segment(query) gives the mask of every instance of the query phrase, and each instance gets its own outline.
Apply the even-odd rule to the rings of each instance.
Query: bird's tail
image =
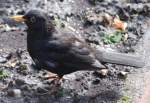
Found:
[[[95,53],[97,58],[100,62],[112,63],[124,65],[138,67],[140,68],[145,66],[145,60],[144,56],[133,55],[129,54],[119,53],[108,51],[104,51],[106,50],[102,51],[97,51],[97,53]]]

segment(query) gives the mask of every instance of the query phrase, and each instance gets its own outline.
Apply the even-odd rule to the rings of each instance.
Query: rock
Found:
[[[16,53],[19,58],[21,58],[21,56],[23,52],[24,51],[20,48],[16,50]]]
[[[128,78],[127,77],[128,72],[120,71],[119,76],[120,78],[124,79]]]
[[[16,79],[15,81],[16,85],[20,86],[25,84],[25,81],[21,79]]]
[[[0,63],[6,63],[7,61],[7,59],[3,57],[0,57]]]
[[[108,69],[101,69],[103,70],[96,71],[93,73],[95,77],[96,76],[102,78],[107,76],[108,72]]]
[[[102,69],[101,71],[100,69],[100,73],[102,76],[106,76],[108,73],[108,69]]]
[[[47,90],[43,87],[38,87],[37,90],[38,93],[47,93],[49,91]]]
[[[32,88],[28,85],[22,85],[21,88],[21,90],[27,91],[31,91]]]
[[[11,59],[12,55],[12,53],[8,53],[1,56],[7,59],[7,60],[10,59]]]
[[[13,90],[8,90],[7,93],[8,96],[17,97],[21,97],[21,90],[19,89],[11,89]]]
[[[23,10],[21,10],[16,13],[19,15],[24,15],[25,13],[25,11]]]
[[[100,83],[100,79],[95,79],[92,83],[92,84],[97,85]]]

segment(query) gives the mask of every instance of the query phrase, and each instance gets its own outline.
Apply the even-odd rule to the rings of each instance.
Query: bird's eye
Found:
[[[34,16],[30,18],[30,22],[32,23],[36,22],[36,18]]]

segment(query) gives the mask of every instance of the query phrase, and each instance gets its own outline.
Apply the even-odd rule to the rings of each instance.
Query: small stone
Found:
[[[15,67],[17,63],[15,61],[14,63],[10,63],[11,68],[12,67]]]
[[[119,76],[120,78],[124,79],[128,78],[127,77],[128,72],[120,71]]]
[[[95,76],[102,77],[106,77],[108,73],[108,69],[101,69],[103,70],[96,71],[93,73]]]
[[[124,35],[124,37],[123,41],[126,41],[128,38],[129,37],[127,33]]]
[[[100,83],[100,80],[99,79],[95,79],[92,83],[92,84],[96,85]]]
[[[4,29],[4,31],[8,32],[11,31],[15,31],[20,29],[16,27],[11,27],[7,24],[5,24]]]
[[[7,61],[7,59],[2,57],[0,57],[0,63],[6,63]]]
[[[24,51],[20,48],[16,50],[16,53],[19,58],[21,58],[21,56],[23,52]]]
[[[17,97],[21,97],[21,90],[19,89],[11,89],[13,90],[8,90],[7,93],[8,96]]]
[[[1,56],[7,59],[7,60],[11,58],[12,57],[12,53],[8,53],[3,55]]]
[[[22,85],[21,88],[22,90],[29,91],[31,90],[31,87],[28,85]]]
[[[49,91],[47,90],[43,87],[38,87],[37,90],[38,93],[45,93]]]
[[[19,15],[24,15],[25,13],[25,11],[23,10],[21,10],[16,13]]]
[[[108,69],[102,69],[101,71],[100,69],[100,73],[102,76],[106,76],[108,73]]]
[[[15,81],[16,85],[20,86],[25,84],[25,81],[20,79],[16,79]]]
[[[76,81],[81,81],[81,78],[76,78]]]

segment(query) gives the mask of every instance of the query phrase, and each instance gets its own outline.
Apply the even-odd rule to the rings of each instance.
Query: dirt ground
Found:
[[[150,38],[149,33],[150,35],[150,2],[147,0],[121,0],[123,1],[115,0],[49,0],[0,0],[0,24],[5,24],[5,26],[0,27],[0,103],[139,103],[150,103],[146,102],[148,95],[148,88],[147,82],[150,77],[150,73],[149,68],[150,66],[149,61],[150,51],[149,46]],[[26,49],[26,27],[24,23],[19,23],[9,19],[10,15],[23,14],[31,9],[39,9],[47,12],[49,16],[55,19],[56,26],[67,29],[69,32],[73,32],[82,37],[86,40],[89,45],[95,48],[103,48],[107,50],[112,50],[118,52],[136,55],[144,55],[146,64],[144,68],[139,68],[114,64],[107,63],[103,64],[107,67],[108,71],[107,75],[103,76],[97,72],[91,71],[78,71],[74,73],[70,74],[64,76],[64,80],[60,81],[60,85],[56,85],[55,81],[49,80],[45,80],[43,77],[47,76],[48,71],[42,70],[38,70],[33,63]],[[121,41],[117,43],[107,44],[103,42],[101,33],[105,33],[114,32],[116,29],[110,27],[105,25],[105,23],[99,21],[98,17],[103,15],[108,14],[112,16],[119,16],[121,20],[127,22],[128,26],[124,34],[128,34],[127,35],[126,39],[121,39]]]

